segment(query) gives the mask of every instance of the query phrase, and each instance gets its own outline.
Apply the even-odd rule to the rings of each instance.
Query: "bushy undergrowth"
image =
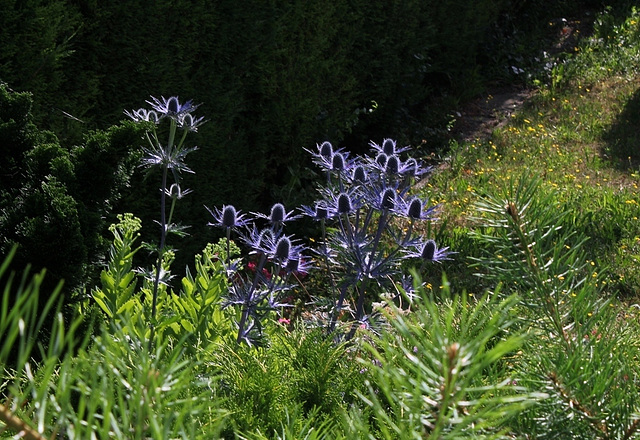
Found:
[[[243,439],[344,439],[503,438],[631,439],[640,437],[638,288],[640,243],[637,155],[612,138],[629,132],[637,91],[635,66],[628,66],[612,79],[606,72],[613,59],[579,56],[566,63],[570,81],[551,84],[489,139],[452,145],[449,158],[417,186],[419,162],[391,140],[371,144],[373,156],[351,156],[327,143],[309,151],[327,174],[320,183],[319,202],[296,213],[277,203],[269,214],[241,212],[230,205],[211,209],[212,225],[222,227],[227,237],[202,249],[184,277],[172,276],[173,248],[184,231],[174,220],[174,208],[189,192],[180,186],[186,167],[186,136],[204,121],[192,115],[197,106],[174,98],[150,101],[153,110],[129,112],[150,135],[144,161],[160,182],[159,245],[141,243],[141,221],[124,213],[111,228],[112,246],[99,282],[71,321],[60,314],[60,289],[42,291],[44,272],[19,276],[10,270],[16,250],[10,250],[0,268],[0,284],[4,287],[0,309],[0,438]],[[594,35],[612,35],[613,58],[635,64],[637,10],[617,23],[603,13]],[[283,223],[296,220],[303,213],[328,226],[320,236],[306,242],[284,233]],[[133,257],[140,252],[152,253],[152,268],[137,268]],[[595,71],[603,84],[587,85]],[[441,225],[432,224],[436,204]],[[625,159],[611,152],[630,151]],[[368,186],[357,183],[368,175]]]

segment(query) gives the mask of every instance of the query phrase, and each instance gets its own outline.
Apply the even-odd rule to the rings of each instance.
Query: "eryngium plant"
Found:
[[[269,215],[253,212],[254,218],[249,218],[231,205],[226,205],[221,208],[208,209],[214,220],[208,225],[221,228],[225,231],[227,247],[230,243],[232,230],[236,231],[242,240],[250,249],[250,254],[255,256],[258,261],[254,263],[252,271],[243,271],[238,261],[232,261],[227,251],[226,269],[229,281],[229,288],[222,307],[238,307],[240,316],[237,322],[238,331],[236,341],[251,345],[259,342],[263,334],[263,322],[272,311],[291,306],[283,300],[292,287],[291,276],[300,273],[306,273],[309,269],[309,260],[303,255],[305,247],[297,243],[292,236],[284,234],[283,229],[284,224],[299,217],[287,211],[281,203],[275,203],[271,209]],[[257,219],[263,219],[267,224],[259,229],[256,224]]]
[[[352,338],[359,326],[370,327],[373,321],[373,309],[366,307],[381,294],[398,291],[394,285],[402,280],[402,264],[408,259],[422,260],[423,264],[429,262],[439,262],[448,258],[451,253],[447,248],[439,249],[433,240],[427,240],[415,233],[416,222],[434,219],[435,207],[429,206],[428,201],[411,194],[410,190],[415,183],[429,173],[430,169],[411,157],[405,157],[410,147],[397,147],[395,140],[385,139],[381,145],[371,142],[370,154],[353,158],[343,149],[335,149],[328,141],[316,146],[316,150],[309,150],[315,163],[326,172],[326,185],[319,190],[321,197],[313,206],[302,206],[302,213],[322,223],[322,241],[317,252],[318,256],[329,275],[329,281],[335,302],[330,313],[330,331],[334,330],[342,313],[346,310],[351,310],[353,322],[346,338]],[[405,278],[407,291],[412,289],[410,278]]]
[[[153,298],[151,310],[151,328],[153,333],[157,305],[158,289],[159,283],[167,283],[171,275],[162,269],[162,263],[164,259],[166,236],[170,232],[179,234],[183,232],[183,228],[171,223],[176,201],[191,191],[180,188],[180,172],[193,172],[185,163],[186,156],[198,147],[185,147],[184,143],[188,133],[197,131],[198,127],[205,122],[203,117],[196,117],[192,114],[199,105],[194,105],[191,99],[184,103],[180,103],[178,97],[160,98],[151,97],[151,101],[147,101],[151,109],[142,108],[132,111],[125,111],[125,114],[137,122],[144,122],[149,124],[146,136],[149,146],[143,149],[145,154],[141,165],[150,169],[159,168],[162,175],[160,190],[160,240],[157,250],[158,255],[155,270],[147,274],[153,281]],[[160,141],[158,129],[163,122],[168,122],[168,135],[166,143]],[[166,202],[168,196],[171,200],[171,205],[168,216]],[[173,183],[169,185],[169,171],[171,171]],[[179,141],[175,138],[179,134]],[[182,131],[180,136],[178,129]]]

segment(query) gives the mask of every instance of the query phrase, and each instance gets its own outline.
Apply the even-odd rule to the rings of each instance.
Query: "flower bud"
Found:
[[[352,211],[352,203],[350,198],[348,194],[344,193],[342,193],[338,196],[337,203],[338,213],[343,214],[348,213]]]
[[[222,215],[222,227],[230,228],[236,225],[237,215],[236,209],[232,205],[228,205],[224,207]]]
[[[365,168],[361,165],[359,165],[354,169],[353,176],[353,180],[359,182],[363,183],[365,182],[367,177]]]
[[[283,261],[288,259],[289,257],[291,246],[291,242],[289,238],[283,235],[278,241],[276,245],[275,253],[274,255],[275,259]]]
[[[390,155],[387,159],[385,167],[385,172],[390,175],[397,174],[399,170],[399,160],[397,156],[395,155]]]
[[[345,161],[344,156],[340,153],[335,153],[332,157],[332,168],[335,170],[344,170],[345,168]]]
[[[432,261],[434,258],[436,250],[437,249],[435,241],[430,239],[425,243],[421,254],[422,258],[428,261]]]
[[[270,221],[273,223],[282,223],[284,220],[286,213],[284,206],[280,203],[277,203],[272,206],[270,216]]]
[[[384,191],[384,192],[382,196],[382,204],[381,202],[382,209],[389,210],[390,210],[394,209],[396,202],[396,193],[394,189],[390,188],[389,188]]]
[[[422,202],[419,198],[415,197],[410,203],[407,214],[409,218],[414,219],[421,219],[423,206],[422,207]]]
[[[328,159],[332,157],[333,153],[333,148],[330,142],[324,142],[320,147],[320,155],[325,158]]]
[[[390,139],[386,139],[383,141],[382,150],[386,155],[391,155],[395,154],[395,149],[396,145],[395,141],[394,141]]]

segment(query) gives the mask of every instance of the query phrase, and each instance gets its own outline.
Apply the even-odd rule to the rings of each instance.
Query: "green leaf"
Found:
[[[137,308],[141,306],[137,298],[132,298],[126,302],[118,309],[116,313],[119,315],[125,312],[129,312],[130,311],[135,307]]]

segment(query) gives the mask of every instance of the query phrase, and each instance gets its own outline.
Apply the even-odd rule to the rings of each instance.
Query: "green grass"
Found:
[[[637,128],[640,124],[640,74],[603,76],[594,87],[583,86],[579,81],[567,85],[553,96],[544,88],[514,114],[508,124],[494,131],[490,138],[461,143],[452,143],[451,150],[426,187],[432,202],[442,205],[441,218],[447,225],[443,234],[449,246],[460,252],[459,258],[465,259],[466,253],[475,251],[466,233],[474,229],[473,204],[484,195],[494,193],[511,179],[524,174],[541,177],[543,188],[555,191],[558,209],[571,212],[571,226],[585,233],[590,239],[589,247],[595,261],[611,269],[609,294],[620,293],[629,300],[640,300],[640,276],[638,269],[640,242],[640,147]],[[473,278],[468,276],[465,264],[453,264],[445,269],[453,281],[460,280],[459,287],[473,291]]]

